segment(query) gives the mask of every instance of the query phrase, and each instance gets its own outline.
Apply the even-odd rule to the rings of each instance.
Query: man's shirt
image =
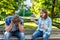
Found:
[[[12,18],[13,16],[9,16],[7,17],[6,18],[5,23],[7,28],[8,26],[9,28],[10,22],[11,24]],[[18,25],[17,24],[13,24],[15,25],[11,25],[13,26],[11,30],[11,31],[15,31],[19,30],[18,27]],[[19,23],[22,25],[24,25],[24,22],[22,18],[20,17],[21,22]]]

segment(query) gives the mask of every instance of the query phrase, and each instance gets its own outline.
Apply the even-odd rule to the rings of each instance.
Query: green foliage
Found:
[[[11,15],[13,15],[15,10],[19,9],[17,8],[21,6],[21,3],[24,3],[22,2],[26,0],[0,0],[0,20],[4,20],[6,16]]]
[[[31,14],[33,13],[29,10],[28,10],[21,8],[18,14],[19,16],[23,16],[23,15],[28,17],[29,16],[33,15]]]
[[[6,12],[6,14],[11,14],[13,11],[18,9],[18,6],[21,6],[21,3],[24,3],[22,2],[26,0],[0,0],[0,12]]]
[[[6,16],[6,13],[4,12],[3,11],[0,15],[0,20],[4,20]]]
[[[53,1],[54,0],[33,0],[32,2],[32,6],[30,10],[36,15],[39,15],[40,11],[42,8],[46,8],[49,14],[49,15],[53,15],[55,14],[58,13],[59,15],[60,11],[60,0],[55,0],[55,5]],[[54,8],[51,7],[55,6],[54,7]],[[53,13],[51,12],[54,12],[54,14]],[[53,9],[55,10],[52,10]],[[55,17],[56,16],[54,16],[54,17]]]

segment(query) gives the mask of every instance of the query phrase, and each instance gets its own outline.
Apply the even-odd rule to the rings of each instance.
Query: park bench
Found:
[[[60,23],[56,22],[53,22],[53,26],[55,26],[59,28],[60,30],[60,25],[59,27]]]
[[[51,34],[60,34],[60,29],[53,29],[51,32]],[[30,30],[25,30],[25,34],[33,34],[35,30],[29,29]],[[4,29],[0,29],[0,34],[3,34],[4,33]]]
[[[30,30],[25,30],[25,35],[25,40],[31,40],[32,38],[31,37],[33,36],[26,36],[27,35],[32,35],[35,30],[28,29]],[[60,34],[60,29],[53,29],[51,32],[51,34],[56,34],[54,35]],[[60,36],[50,36],[49,40],[60,40]],[[0,29],[0,34],[3,34],[4,33],[4,29]],[[18,40],[18,38],[14,37],[9,38],[12,40]],[[4,39],[3,36],[0,36],[0,40],[3,40]],[[42,40],[41,36],[40,38],[39,36],[38,40]]]
[[[25,40],[31,40],[32,38],[31,39],[33,32],[36,30],[25,30]],[[60,36],[53,36],[51,35],[49,39],[50,40],[60,40]],[[60,34],[60,29],[54,29],[54,31],[53,29],[51,33],[56,35],[59,34]],[[12,40],[18,40],[18,38],[14,37],[9,38]],[[3,36],[0,36],[0,40],[3,40],[4,39]],[[40,38],[39,36],[38,40],[42,40],[41,36]],[[1,35],[3,32],[4,31],[0,30],[1,32],[0,31]]]
[[[51,36],[50,35],[49,40],[60,40],[60,37]],[[29,36],[25,35],[25,40],[31,40],[32,38],[32,36]],[[18,40],[18,38],[16,37],[11,37],[10,40]],[[0,36],[0,40],[3,40],[4,39],[3,36]],[[42,37],[40,37],[36,39],[41,40],[42,40]]]

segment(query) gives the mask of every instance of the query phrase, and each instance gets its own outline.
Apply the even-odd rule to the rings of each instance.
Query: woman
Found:
[[[49,17],[47,12],[46,9],[42,9],[40,15],[39,19],[37,20],[39,21],[35,21],[34,18],[31,18],[31,21],[33,21],[38,24],[38,26],[37,30],[33,33],[32,38],[32,40],[37,40],[38,37],[43,37],[43,40],[48,40],[49,36],[50,38],[50,34],[52,27],[52,22],[50,17]]]

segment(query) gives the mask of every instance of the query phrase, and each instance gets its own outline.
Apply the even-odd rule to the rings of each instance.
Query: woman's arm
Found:
[[[34,20],[35,23],[38,24],[38,21]]]
[[[48,22],[48,31],[51,31],[52,29],[52,22],[51,17]]]
[[[37,25],[39,20],[39,18],[37,22],[32,16],[30,19],[30,20],[36,23]]]

